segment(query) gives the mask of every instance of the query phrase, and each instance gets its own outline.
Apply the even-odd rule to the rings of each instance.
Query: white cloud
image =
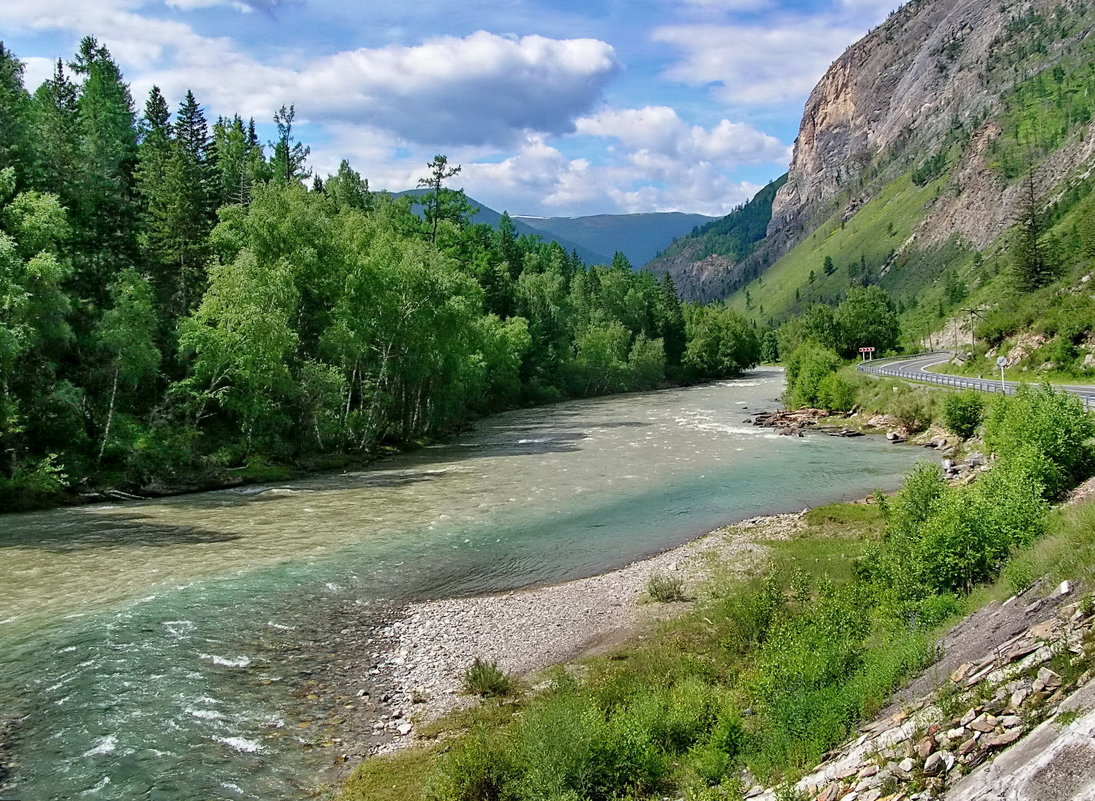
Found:
[[[833,60],[850,44],[864,33],[864,27],[812,20],[796,20],[769,27],[746,25],[665,26],[654,30],[653,39],[676,45],[684,52],[684,58],[665,71],[665,77],[690,85],[716,84],[719,97],[736,104],[773,104],[799,100],[807,95]]]
[[[139,0],[101,0],[95,3],[72,4],[63,0],[44,0],[33,9],[23,3],[0,5],[0,27],[94,34],[110,49],[129,75],[135,71],[134,90],[137,103],[154,83],[170,98],[180,98],[188,88],[215,113],[236,113],[267,120],[282,103],[295,103],[299,119],[320,119],[382,127],[404,139],[432,145],[508,144],[530,133],[560,134],[573,130],[573,120],[593,107],[618,68],[613,47],[595,39],[552,39],[540,36],[513,38],[480,31],[464,37],[437,37],[419,45],[356,49],[293,64],[266,64],[240,51],[227,38],[202,36],[182,22],[144,17],[134,11]],[[173,0],[191,9],[214,0]]]
[[[414,47],[390,47],[343,52],[308,66],[299,75],[300,109],[349,122],[373,121],[407,139],[428,143],[502,144],[528,132],[559,134],[572,130],[574,118],[592,107],[617,69],[613,48],[602,41],[590,39],[555,40],[539,36],[509,38],[481,31],[466,37],[441,37]]]
[[[673,161],[700,161],[730,168],[745,164],[774,163],[786,164],[790,159],[790,150],[777,139],[748,125],[724,119],[711,130],[687,125],[671,107],[649,106],[641,109],[611,109],[577,121],[578,133],[614,138],[637,153],[657,154]]]

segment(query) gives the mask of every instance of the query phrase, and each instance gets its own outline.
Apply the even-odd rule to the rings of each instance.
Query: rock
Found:
[[[1005,729],[1009,729],[1023,726],[1023,720],[1019,716],[1013,715],[1008,715],[1001,718],[1001,724]]]
[[[1072,586],[1071,581],[1065,580],[1058,586],[1054,594],[1055,597],[1062,597],[1072,592]]]
[[[973,669],[975,667],[974,663],[968,662],[964,662],[949,675],[952,682],[959,684],[963,682]]]
[[[978,711],[976,707],[972,707],[962,717],[959,722],[959,725],[963,726],[967,726],[978,716]]]
[[[406,736],[410,734],[413,728],[412,724],[406,722],[401,724],[397,727],[396,731],[399,736]]]
[[[907,757],[897,764],[897,770],[905,774],[909,774],[913,771],[915,764],[913,760]]]
[[[942,459],[942,466],[944,470],[953,470],[956,466],[955,462],[950,458]]]
[[[979,467],[985,463],[985,457],[983,453],[975,452],[969,455],[966,459],[966,464],[972,467]]]
[[[960,740],[966,735],[966,729],[963,727],[957,727],[947,731],[945,734],[946,738],[950,740]]]
[[[983,733],[993,731],[1000,722],[999,719],[985,712],[969,723],[969,728]]]
[[[929,737],[925,737],[916,744],[915,749],[916,753],[920,758],[922,760],[927,759],[936,749],[936,744],[933,738]]]
[[[958,753],[963,756],[967,755],[978,747],[978,736],[976,735],[961,744],[958,749]]]
[[[923,772],[928,776],[935,776],[945,771],[945,763],[941,752],[934,752],[928,756],[924,763]]]
[[[1062,680],[1060,676],[1048,668],[1042,667],[1038,672],[1034,687],[1035,692],[1045,689],[1055,689],[1061,686]],[[1037,685],[1041,681],[1041,688]]]
[[[1001,734],[994,733],[989,734],[982,738],[980,742],[983,747],[990,748],[1003,747],[1015,742],[1022,736],[1022,732],[1021,728],[1014,728],[1008,730]]]
[[[877,765],[869,764],[860,769],[858,774],[859,778],[863,779],[875,776],[879,773],[879,769]]]

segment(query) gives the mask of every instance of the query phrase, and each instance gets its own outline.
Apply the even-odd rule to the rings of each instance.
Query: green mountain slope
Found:
[[[723,298],[758,322],[779,322],[814,302],[837,303],[852,285],[879,284],[896,297],[911,330],[923,336],[941,328],[974,299],[987,310],[1005,301],[1005,282],[996,279],[1010,270],[1010,242],[1032,194],[1049,251],[1071,242],[1059,256],[1064,275],[1077,258],[1072,230],[1049,229],[1087,196],[1087,179],[1095,164],[1095,5],[1077,0],[1031,0],[1021,3],[980,0],[913,0],[833,63],[807,101],[789,175],[775,193],[765,235],[744,255],[727,256],[690,238],[680,240],[651,266],[674,273],[688,297]]]
[[[773,200],[788,177],[784,175],[766,186],[751,200],[722,218],[711,221],[671,243],[664,251],[642,268],[659,275],[670,273],[681,295],[687,299],[706,300],[724,296],[745,282],[750,274],[737,268],[754,250],[758,242],[764,239],[771,217]]]

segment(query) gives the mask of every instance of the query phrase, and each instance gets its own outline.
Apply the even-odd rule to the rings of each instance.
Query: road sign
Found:
[[[1006,367],[1008,362],[1007,358],[1003,356],[999,356],[996,361],[997,366],[1002,368]]]

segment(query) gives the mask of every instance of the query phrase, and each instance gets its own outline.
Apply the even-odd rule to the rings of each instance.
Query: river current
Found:
[[[0,518],[0,728],[8,753],[0,753],[0,799],[266,799],[297,799],[315,783],[323,758],[295,737],[281,681],[286,666],[262,644],[320,630],[336,606],[497,591],[594,575],[674,546],[721,524],[894,488],[920,454],[876,438],[785,437],[744,423],[746,416],[776,407],[783,373],[761,369],[742,379],[698,387],[563,403],[491,416],[454,441],[383,461],[366,470],[140,503],[89,506]]]

